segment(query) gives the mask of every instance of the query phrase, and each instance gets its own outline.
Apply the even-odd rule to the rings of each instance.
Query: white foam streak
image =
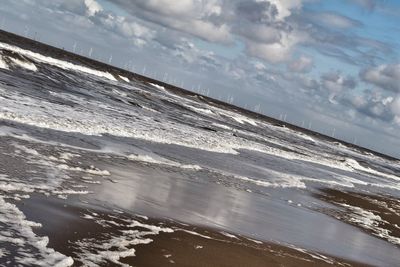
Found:
[[[209,109],[202,108],[191,106],[186,106],[190,109],[198,113],[200,113],[208,115],[212,115],[214,114],[213,111],[212,111]]]
[[[75,190],[70,189],[66,190],[53,190],[52,193],[58,195],[83,195],[91,193],[92,192],[90,192],[86,190]]]
[[[179,231],[182,231],[192,235],[198,236],[206,239],[212,239],[211,237],[204,235],[201,234],[193,231],[183,229],[179,229]]]
[[[305,189],[306,185],[301,181],[302,178],[293,175],[289,175],[281,173],[278,174],[278,176],[275,176],[274,181],[271,182],[267,181],[254,179],[242,176],[234,175],[231,176],[235,178],[236,179],[237,179],[264,187],[281,188],[298,188]]]
[[[76,242],[77,248],[80,252],[77,260],[81,262],[85,266],[101,266],[105,264],[109,261],[120,266],[127,267],[131,265],[121,263],[121,259],[135,256],[135,246],[142,244],[148,244],[154,241],[147,236],[157,235],[162,232],[167,233],[171,233],[175,231],[170,228],[163,227],[142,223],[135,220],[123,219],[125,223],[123,224],[118,223],[113,220],[106,220],[98,218],[96,212],[91,215],[84,214],[84,219],[93,220],[100,225],[104,227],[108,225],[113,225],[117,227],[122,227],[127,230],[121,230],[115,235],[110,234],[100,235],[96,238],[89,238]],[[101,240],[102,238],[106,238],[106,240]]]
[[[362,209],[362,208],[345,204],[339,203],[337,204],[347,209],[345,216],[348,218],[349,222],[353,223],[365,229],[372,230],[373,234],[382,238],[396,245],[400,245],[400,238],[396,237],[390,235],[390,231],[379,226],[382,224],[386,224],[388,223],[379,216],[370,211]]]
[[[238,239],[238,237],[232,234],[222,231],[221,233],[220,231],[221,234],[229,238]]]
[[[0,49],[2,49],[14,52],[29,58],[37,62],[47,64],[58,67],[62,69],[67,70],[76,71],[104,78],[114,81],[117,81],[113,75],[107,72],[100,71],[89,68],[84,66],[78,65],[65,61],[49,57],[27,50],[14,46],[0,42]]]
[[[10,57],[11,60],[13,64],[19,67],[26,69],[30,71],[35,72],[38,70],[35,64],[17,59]]]
[[[9,68],[9,67],[5,61],[4,60],[2,56],[0,54],[0,69],[4,69],[8,70]]]
[[[130,83],[130,82],[129,78],[128,78],[124,76],[119,75],[119,78],[128,83]]]
[[[331,258],[325,256],[315,252],[311,252],[305,249],[297,247],[293,245],[290,244],[287,246],[293,249],[308,255],[309,256],[315,259],[323,261],[331,265],[335,264],[335,260]]]
[[[128,159],[135,161],[153,164],[163,165],[175,167],[183,169],[199,170],[203,169],[201,167],[197,165],[187,164],[183,164],[169,160],[162,158],[156,159],[148,155],[138,155],[132,154],[128,156]]]
[[[377,171],[373,169],[364,167],[357,162],[357,161],[353,159],[347,158],[346,160],[346,164],[355,170],[356,170],[368,173],[374,175],[383,177],[398,181],[400,181],[400,177],[398,176],[392,175]]]
[[[218,108],[217,110],[216,108],[217,112],[218,113],[227,117],[228,117],[241,124],[245,124],[245,123],[249,124],[253,126],[257,126],[258,125],[256,121],[252,119],[247,116],[236,113]]]
[[[14,257],[16,263],[31,266],[49,266],[66,267],[74,265],[73,259],[62,254],[52,249],[47,247],[48,242],[48,238],[37,236],[33,231],[32,227],[39,227],[42,225],[27,220],[24,214],[13,204],[7,203],[0,195],[0,242],[10,246],[18,246],[18,252],[27,256],[23,257],[18,256]],[[4,225],[8,232],[1,231]]]
[[[86,169],[79,167],[73,167],[69,166],[66,164],[60,164],[56,166],[58,167],[56,168],[63,170],[71,171],[84,172],[90,174],[102,176],[110,176],[110,172],[106,170],[100,170],[94,167],[95,166],[89,166],[91,167]]]
[[[165,91],[165,87],[163,86],[161,86],[157,84],[153,83],[149,83],[150,85],[160,90]]]

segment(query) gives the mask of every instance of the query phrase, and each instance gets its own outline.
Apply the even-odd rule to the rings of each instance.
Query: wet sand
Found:
[[[257,244],[245,238],[241,237],[237,239],[224,237],[215,232],[207,231],[203,229],[196,229],[200,232],[207,232],[207,234],[216,239],[206,239],[180,231],[172,234],[161,234],[155,238],[153,243],[145,246],[138,246],[137,251],[137,256],[130,261],[125,261],[137,266],[190,266],[194,267],[213,266],[252,266],[256,267],[261,266],[367,266],[367,265],[331,258],[329,260],[324,259],[322,255],[315,256],[284,246],[268,243]],[[320,257],[319,259],[314,257]]]
[[[379,238],[383,239],[399,247],[400,247],[400,200],[391,196],[385,195],[376,195],[366,194],[348,191],[343,191],[332,189],[322,189],[319,193],[315,194],[316,197],[337,207],[332,209],[328,208],[321,210],[323,212],[339,220],[343,221]]]
[[[120,266],[119,263],[126,263],[130,266],[335,266],[365,266],[350,260],[366,263],[376,263],[392,260],[377,252],[374,259],[357,256],[360,250],[369,249],[363,242],[359,243],[360,237],[366,243],[374,241],[366,238],[375,233],[360,231],[344,223],[350,221],[333,215],[333,210],[319,210],[316,215],[305,207],[286,201],[289,197],[294,200],[296,191],[289,191],[286,196],[274,190],[267,194],[256,194],[241,190],[239,185],[231,187],[212,180],[207,181],[208,172],[197,171],[195,178],[186,170],[131,161],[120,157],[97,154],[92,151],[78,151],[74,149],[46,144],[34,144],[26,141],[2,136],[0,147],[4,153],[10,155],[0,165],[2,171],[25,180],[30,179],[31,173],[40,178],[56,171],[58,176],[64,177],[62,190],[86,190],[87,194],[77,195],[71,194],[65,200],[63,194],[54,190],[32,193],[29,198],[13,202],[29,220],[43,225],[33,229],[37,235],[49,237],[49,247],[73,259],[76,266],[88,266],[88,259],[100,266]],[[323,201],[325,207],[329,207],[328,203],[341,202],[354,204],[358,199],[365,200],[365,196],[322,188],[317,198]],[[70,171],[60,172],[60,155],[77,155],[64,160],[61,166],[69,166]],[[102,172],[107,169],[112,175],[91,175],[85,171],[93,171],[97,169]],[[1,260],[10,261],[9,267],[14,265],[13,254]],[[170,232],[154,232],[154,227],[174,230]],[[220,231],[228,231],[237,236],[223,235]],[[394,210],[397,202],[394,198],[390,204]],[[278,243],[279,237],[291,243]],[[136,213],[144,214],[152,218],[146,219]],[[305,251],[303,245],[314,244]],[[264,240],[262,244],[249,239]],[[55,182],[54,177],[50,176],[48,182]],[[353,252],[343,253],[343,247]],[[145,224],[144,228],[137,227],[138,223]],[[351,215],[350,210],[342,215]],[[127,243],[122,247],[114,245]],[[274,200],[275,193],[280,198]],[[333,234],[329,229],[337,229]],[[296,239],[304,242],[296,244]],[[397,221],[390,221],[394,226]],[[13,252],[12,247],[6,250]],[[94,184],[88,182],[99,181]]]
[[[57,198],[34,195],[28,200],[17,204],[30,220],[42,222],[42,227],[35,229],[35,233],[42,236],[48,236],[50,241],[48,246],[74,259],[74,266],[86,266],[92,264],[98,264],[102,266],[119,266],[124,263],[130,266],[253,266],[368,266],[304,250],[290,245],[286,246],[272,243],[267,243],[214,229],[194,226],[177,222],[170,219],[156,219],[134,214],[127,213],[117,210],[110,212],[108,208],[95,207],[91,205],[72,201],[68,204]],[[117,239],[128,229],[146,233],[126,247],[119,247],[119,243],[114,243],[108,250],[119,254],[119,256],[99,258],[93,255],[103,255],[102,242],[107,242],[113,238]],[[83,245],[85,240],[91,241],[93,237],[96,241],[88,251]],[[147,228],[171,229],[156,233],[146,232]],[[123,257],[127,249],[134,249],[134,255]],[[148,238],[152,240],[145,244],[135,244]],[[131,226],[134,221],[136,226]]]

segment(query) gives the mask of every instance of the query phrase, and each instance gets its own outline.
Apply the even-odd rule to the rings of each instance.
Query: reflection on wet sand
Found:
[[[71,256],[74,260],[74,266],[191,266],[195,267],[206,266],[347,266],[366,266],[366,265],[320,254],[291,245],[282,245],[265,242],[209,228],[193,226],[167,219],[157,220],[132,213],[127,213],[120,210],[111,211],[105,208],[98,209],[88,204],[84,205],[75,198],[68,201],[68,206],[60,199],[44,197],[40,195],[35,195],[21,206],[21,210],[30,218],[34,220],[43,220],[43,215],[48,218],[40,228],[36,229],[37,234],[50,237],[49,246],[66,255]],[[4,259],[12,261],[11,256]]]
[[[304,192],[292,190],[289,194],[283,190],[270,196],[249,193],[202,180],[193,178],[189,180],[190,175],[166,172],[150,166],[133,167],[132,165],[117,168],[108,165],[104,167],[111,171],[115,182],[96,188],[94,195],[98,201],[106,202],[117,207],[146,214],[171,218],[191,224],[227,229],[234,232],[259,239],[291,244],[353,260],[362,260],[367,263],[378,264],[382,258],[394,264],[398,262],[397,249],[390,244],[355,229],[353,227],[317,212],[311,211],[307,203],[315,203],[315,199],[305,196]],[[304,204],[300,206],[287,199],[301,199]]]

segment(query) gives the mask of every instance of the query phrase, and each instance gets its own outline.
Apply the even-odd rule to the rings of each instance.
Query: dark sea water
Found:
[[[117,71],[96,69],[73,61],[60,60],[45,53],[34,52],[0,42],[0,266],[69,266],[79,260],[88,266],[101,266],[105,259],[119,265],[119,257],[134,254],[134,245],[150,243],[151,235],[172,231],[167,226],[163,227],[142,223],[143,215],[151,218],[168,219],[186,224],[209,227],[263,241],[272,242],[296,248],[378,266],[400,266],[400,161],[378,156],[358,149],[272,124],[265,120],[241,113],[232,107],[211,103],[202,97],[175,93],[159,85],[120,75]],[[75,217],[105,225],[120,225],[141,227],[143,233],[125,230],[122,234],[105,233],[96,237],[73,237],[75,231],[69,230],[75,222]],[[118,214],[132,214],[121,221],[109,216],[101,219],[94,210]],[[70,254],[56,250],[58,239],[69,240]]]

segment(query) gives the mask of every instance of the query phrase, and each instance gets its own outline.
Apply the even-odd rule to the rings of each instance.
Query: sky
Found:
[[[160,0],[0,0],[0,28],[139,73],[259,112],[301,126],[385,153],[400,157],[400,1],[390,0]]]

